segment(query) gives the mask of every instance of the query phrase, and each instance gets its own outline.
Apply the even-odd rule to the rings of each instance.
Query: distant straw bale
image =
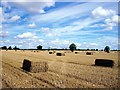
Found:
[[[80,52],[75,52],[75,54],[78,54]]]
[[[65,53],[59,52],[55,54],[58,56],[65,56]]]
[[[49,52],[49,54],[54,54],[54,52]]]
[[[48,70],[48,66],[47,62],[33,62],[29,60],[25,59],[24,58],[23,64],[23,68],[22,66],[23,70],[24,70],[35,73],[42,72],[46,72]]]
[[[93,52],[86,52],[86,55],[93,55]]]
[[[113,60],[105,59],[96,59],[95,61],[95,65],[98,66],[111,67],[115,66],[114,65],[114,61]]]

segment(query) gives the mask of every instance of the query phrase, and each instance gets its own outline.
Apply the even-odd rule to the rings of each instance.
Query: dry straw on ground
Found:
[[[3,88],[9,87],[12,88],[56,88],[56,87],[61,88],[115,88],[120,87],[120,86],[118,83],[119,76],[118,75],[118,61],[120,60],[118,57],[118,53],[114,53],[114,51],[112,51],[109,53],[108,53],[101,51],[95,51],[94,55],[86,56],[86,51],[74,51],[76,52],[80,52],[77,56],[76,54],[69,51],[55,51],[58,52],[71,52],[69,53],[65,53],[65,56],[61,56],[51,55],[48,54],[48,51],[40,51],[37,53],[30,52],[31,51],[26,50],[25,52],[19,51],[15,52],[14,50],[9,50],[11,51],[2,51],[0,54],[1,56],[2,54],[2,65],[3,69],[2,74],[2,78]],[[49,66],[49,68],[47,72],[32,73],[33,72],[26,72],[23,70],[21,68],[23,64],[23,60],[26,58],[27,58],[33,63],[38,62],[47,62]],[[96,58],[97,59],[107,59],[115,61],[113,62],[115,63],[113,68],[106,67],[94,66]],[[37,72],[40,70],[36,69],[38,70],[33,70]],[[92,51],[87,51],[90,52],[94,52]],[[32,64],[29,65],[33,66]]]

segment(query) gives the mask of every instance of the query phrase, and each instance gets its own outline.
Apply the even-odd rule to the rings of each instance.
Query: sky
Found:
[[[35,48],[39,45],[42,45],[44,49],[53,48],[69,48],[70,43],[75,43],[77,47],[77,49],[104,49],[105,46],[109,46],[112,49],[118,49],[118,45],[120,45],[118,41],[118,29],[120,21],[118,19],[120,15],[118,11],[118,2],[86,2],[81,2],[83,1],[76,2],[71,0],[71,1],[68,0],[65,2],[60,1],[56,0],[44,0],[31,1],[27,0],[14,0],[10,2],[11,1],[7,0],[2,2],[0,6],[0,38],[1,36],[0,46],[12,46],[12,47],[16,46],[22,49],[31,49]]]

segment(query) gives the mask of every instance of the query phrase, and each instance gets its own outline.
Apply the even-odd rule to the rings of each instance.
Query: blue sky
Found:
[[[28,0],[23,0],[23,2],[19,2],[14,0],[14,2],[2,2],[2,4],[0,7],[1,20],[0,29],[0,33],[1,41],[0,46],[5,46],[3,45],[15,47],[16,46],[23,49],[26,48],[36,48],[37,45],[42,45],[44,49],[45,48],[68,48],[71,43],[75,43],[77,47],[78,48],[82,49],[91,48],[95,48],[102,49],[107,45],[111,47],[111,49],[118,49],[118,46],[120,43],[118,43],[118,25],[119,21],[118,19],[120,14],[118,12],[118,3],[116,2],[64,2],[58,2],[54,0],[49,0],[49,2],[43,1],[45,2],[28,2]],[[42,0],[37,0],[40,1]]]

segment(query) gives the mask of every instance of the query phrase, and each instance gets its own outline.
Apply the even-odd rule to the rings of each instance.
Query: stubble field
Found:
[[[5,51],[3,49],[0,53],[2,56],[2,88],[115,88],[119,87],[118,80],[120,78],[118,75],[118,60],[119,60],[118,56],[118,52],[112,51],[110,53],[106,53],[102,51],[95,51],[93,55],[86,55],[86,52],[84,51],[77,51],[80,53],[76,54],[74,52],[66,51],[55,51],[58,52],[64,52],[65,54],[65,56],[56,56],[56,52],[55,54],[49,54],[48,51],[40,51],[36,52],[32,51],[21,51],[23,50],[15,51],[13,50],[9,51]],[[27,72],[22,69],[22,64],[24,59],[26,59],[30,60],[34,62],[46,61],[47,62],[49,67],[47,72],[43,72],[35,73]],[[114,61],[115,63],[114,67],[111,68],[109,67],[94,66],[95,62],[95,59],[99,59],[97,58],[104,59],[110,59]]]

